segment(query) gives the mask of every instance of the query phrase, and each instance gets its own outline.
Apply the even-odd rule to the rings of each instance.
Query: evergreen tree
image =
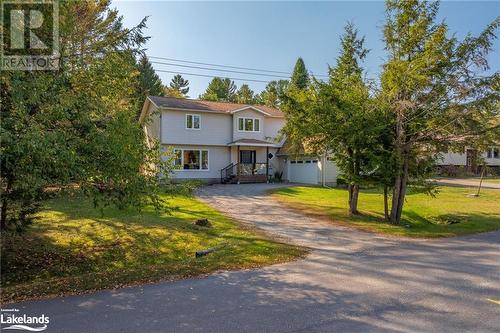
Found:
[[[363,60],[367,52],[363,45],[363,38],[358,38],[357,31],[352,24],[348,24],[341,39],[342,50],[334,68],[330,68],[330,79],[328,83],[316,81],[306,89],[299,89],[293,86],[289,89],[284,107],[287,121],[284,129],[288,139],[294,141],[294,147],[298,149],[304,147],[306,151],[318,154],[331,154],[340,170],[342,175],[348,184],[349,194],[349,214],[358,214],[357,208],[359,189],[360,185],[370,180],[369,173],[376,168],[374,157],[380,130],[378,126],[379,119],[372,106],[369,90],[362,77],[363,71],[359,63]]]
[[[156,96],[164,96],[164,88],[161,80],[155,71],[152,65],[146,55],[142,55],[138,62],[137,67],[139,71],[138,82],[139,83],[138,90],[138,94],[144,98],[149,95]]]
[[[247,84],[243,84],[239,89],[236,94],[236,99],[237,103],[246,104],[256,104],[256,98],[253,91],[250,88]]]
[[[264,90],[260,93],[258,98],[259,102],[271,107],[275,107],[276,108],[280,106],[283,100],[285,94],[289,85],[289,80],[279,80],[277,81],[272,81],[267,84]]]
[[[309,79],[309,75],[306,68],[305,64],[302,58],[299,57],[297,60],[295,65],[293,71],[291,78],[290,85],[298,89],[305,89],[308,85],[310,81]]]
[[[138,208],[148,202],[158,207],[162,204],[158,194],[158,172],[148,166],[160,163],[159,149],[151,149],[144,145],[144,132],[137,123],[136,108],[138,99],[144,100],[143,96],[137,97],[138,74],[135,56],[140,53],[146,39],[142,34],[145,24],[145,19],[137,26],[131,29],[125,29],[116,9],[111,9],[109,1],[85,2],[61,2],[59,6],[59,23],[61,59],[59,71],[38,71],[4,71],[0,72],[1,122],[1,184],[2,188],[0,221],[2,229],[21,229],[28,224],[45,199],[51,194],[46,190],[48,186],[71,189],[64,186],[71,183],[93,198],[96,206],[115,205],[121,208],[132,205]]]
[[[165,92],[167,96],[183,98],[187,97],[187,95],[189,91],[189,80],[184,79],[180,74],[176,74],[172,79],[169,85],[170,86],[165,89]]]
[[[206,90],[203,94],[198,97],[203,100],[213,101],[232,102],[236,102],[236,90],[237,88],[233,81],[227,78],[223,79],[215,76],[209,84]]]
[[[478,37],[467,35],[461,43],[449,30],[445,22],[437,22],[439,3],[416,0],[399,1],[389,0],[386,4],[386,21],[384,29],[384,39],[389,58],[383,68],[381,79],[383,104],[387,106],[392,125],[392,159],[394,163],[394,177],[390,222],[399,225],[408,184],[417,181],[422,182],[426,175],[420,171],[422,163],[428,166],[445,147],[466,137],[469,142],[489,132],[499,138],[498,125],[493,121],[498,115],[499,96],[498,91],[499,75],[485,72],[488,68],[487,55],[491,52],[496,30],[500,23],[500,19],[496,18]]]

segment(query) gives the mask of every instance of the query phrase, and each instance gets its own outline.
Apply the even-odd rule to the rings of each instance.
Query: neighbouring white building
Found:
[[[284,125],[284,115],[280,110],[266,106],[216,102],[168,97],[149,96],[145,101],[140,118],[145,130],[148,140],[158,140],[163,148],[171,147],[175,154],[175,170],[172,176],[173,180],[200,179],[210,182],[266,182],[276,173],[281,174],[284,181],[309,184],[335,184],[337,176],[337,169],[334,162],[324,157],[297,155],[290,156],[283,147],[284,140],[280,138],[280,131]]]

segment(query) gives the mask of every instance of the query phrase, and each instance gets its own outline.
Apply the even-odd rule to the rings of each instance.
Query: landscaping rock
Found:
[[[204,219],[199,219],[194,223],[199,226],[209,227],[210,225],[210,223],[208,219],[206,218],[202,218]]]

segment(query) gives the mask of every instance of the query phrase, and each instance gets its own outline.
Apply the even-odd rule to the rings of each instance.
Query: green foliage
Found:
[[[297,60],[295,65],[293,71],[290,82],[290,85],[298,89],[305,89],[308,85],[310,81],[309,79],[309,75],[306,68],[305,64],[302,58],[299,57]]]
[[[498,122],[500,94],[498,89],[499,73],[489,75],[484,72],[488,67],[487,56],[491,51],[496,29],[500,23],[500,18],[495,19],[477,38],[467,35],[461,43],[455,36],[451,35],[445,22],[435,22],[440,3],[416,0],[402,1],[388,0],[386,4],[387,19],[384,29],[384,39],[389,56],[381,76],[382,91],[380,96],[394,125],[391,130],[393,138],[391,151],[394,164],[394,183],[392,223],[399,224],[407,183],[413,179],[423,181],[425,174],[418,172],[423,162],[427,165],[433,162],[438,153],[445,152],[454,146],[475,145],[484,145],[500,135]]]
[[[115,204],[121,207],[129,205],[140,206],[140,202],[146,199],[160,205],[155,189],[156,177],[151,173],[139,173],[144,163],[156,163],[159,159],[158,150],[145,148],[143,133],[136,119],[136,109],[139,102],[143,103],[143,96],[137,96],[138,74],[135,58],[146,39],[141,32],[145,25],[144,19],[136,28],[124,29],[117,11],[109,8],[109,1],[94,2],[63,2],[60,6],[60,30],[61,64],[59,71],[49,72],[1,72],[1,177],[2,201],[1,219],[2,227],[23,228],[44,199],[51,193],[50,188],[83,188],[94,197],[98,205]]]
[[[247,84],[243,84],[239,89],[236,94],[236,102],[242,104],[257,104],[259,101],[258,96],[255,95],[253,90],[251,90],[249,86]]]
[[[139,72],[138,79],[138,94],[143,101],[147,95],[157,96],[164,96],[164,88],[162,82],[160,78],[156,73],[152,65],[146,55],[142,55],[138,62],[137,67]]]
[[[171,97],[186,98],[189,91],[189,80],[184,79],[180,74],[178,74],[174,76],[169,84],[169,87],[165,88],[165,93],[166,95]]]
[[[264,90],[260,93],[259,98],[259,102],[264,104],[268,106],[277,108],[281,105],[285,95],[288,88],[289,82],[288,80],[279,80],[277,81],[272,81],[267,84]]]
[[[236,91],[237,87],[233,81],[227,78],[223,79],[215,76],[209,84],[206,90],[203,94],[199,96],[200,99],[205,100],[211,101],[232,102],[236,102]]]

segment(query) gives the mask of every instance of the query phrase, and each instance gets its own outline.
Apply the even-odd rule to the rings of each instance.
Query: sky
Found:
[[[302,57],[308,70],[315,75],[326,75],[329,64],[333,66],[340,50],[339,39],[347,22],[353,22],[365,38],[365,45],[370,51],[364,64],[368,78],[376,79],[386,56],[382,39],[382,30],[384,23],[384,1],[276,2],[179,2],[157,1],[113,1],[112,6],[117,8],[122,16],[125,26],[132,27],[138,24],[143,17],[148,16],[146,34],[150,39],[146,45],[148,56],[164,57],[180,60],[287,72],[291,72],[298,57]],[[437,19],[447,21],[451,32],[461,39],[469,32],[477,36],[500,12],[500,1],[443,1]],[[278,77],[214,71],[161,64],[153,64],[155,69],[245,79],[235,80],[236,86],[246,83],[257,93],[264,89],[266,83],[248,81],[253,80],[270,81]],[[190,81],[189,97],[196,98],[205,90],[211,78],[188,75],[182,76]],[[500,71],[500,42],[496,41],[490,59],[490,65],[493,71]],[[157,72],[165,85],[175,74]],[[156,59],[150,59],[156,61],[202,67],[209,66]],[[250,72],[246,70],[225,68],[230,70]],[[278,76],[284,74],[266,72]]]

